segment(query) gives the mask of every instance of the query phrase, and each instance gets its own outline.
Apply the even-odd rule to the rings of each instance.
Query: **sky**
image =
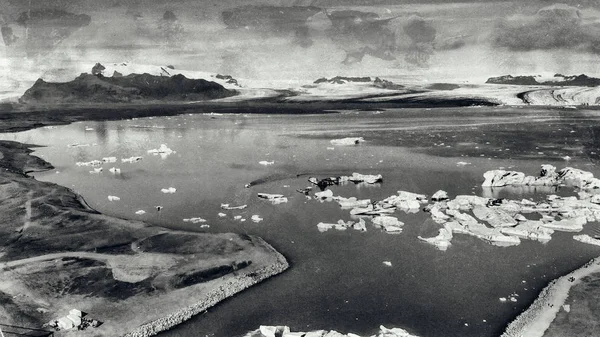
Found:
[[[173,66],[180,69],[229,74],[237,78],[278,81],[284,85],[338,75],[353,76],[379,76],[383,78],[411,78],[423,81],[436,81],[482,83],[487,77],[508,74],[536,74],[549,73],[600,75],[600,0],[543,1],[443,0],[201,0],[0,0],[0,22],[2,33],[0,44],[0,64],[4,70],[0,75],[0,92],[23,92],[38,78],[53,81],[68,81],[82,72],[90,72],[93,63],[129,63]]]

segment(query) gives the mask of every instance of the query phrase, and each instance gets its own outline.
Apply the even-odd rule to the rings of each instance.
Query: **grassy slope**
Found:
[[[204,309],[205,304],[211,304],[287,268],[285,259],[260,238],[230,234],[206,234],[170,231],[139,222],[112,218],[90,209],[80,197],[67,188],[29,178],[24,172],[42,170],[52,168],[49,163],[30,155],[26,145],[12,142],[0,142],[0,280],[0,322],[38,328],[44,323],[67,314],[69,309],[74,308],[89,312],[92,317],[105,322],[100,328],[88,330],[80,335],[115,336],[122,335],[145,323],[172,315],[171,319],[145,330],[152,332],[167,328]],[[181,312],[182,308],[194,308],[198,310]],[[149,335],[145,332],[136,336]]]

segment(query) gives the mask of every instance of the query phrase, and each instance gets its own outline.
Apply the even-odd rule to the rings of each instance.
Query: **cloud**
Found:
[[[555,4],[541,9],[533,16],[520,15],[507,18],[499,22],[492,33],[492,41],[495,46],[508,48],[509,50],[516,51],[549,50],[571,48],[579,48],[584,50],[593,51],[595,45],[600,39],[596,23],[586,23],[582,18],[582,14],[578,8],[562,4]]]

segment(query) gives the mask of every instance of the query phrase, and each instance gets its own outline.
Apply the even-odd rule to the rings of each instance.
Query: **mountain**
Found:
[[[553,78],[547,80],[539,81],[533,76],[515,76],[507,75],[496,77],[491,77],[485,83],[494,84],[526,85],[537,85],[560,86],[581,86],[594,87],[600,85],[600,79],[598,78],[590,77],[584,74],[578,75],[569,75],[555,74]]]
[[[20,103],[37,104],[85,103],[131,103],[197,101],[223,98],[238,95],[237,91],[227,89],[219,84],[201,79],[189,79],[182,75],[166,76],[158,76],[147,74],[130,74],[126,76],[120,76],[106,77],[100,74],[94,75],[84,73],[70,82],[58,83],[46,82],[39,78],[31,88],[26,91],[20,99]]]

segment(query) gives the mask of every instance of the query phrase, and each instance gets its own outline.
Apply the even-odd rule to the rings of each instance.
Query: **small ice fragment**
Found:
[[[256,223],[258,223],[262,221],[264,219],[260,217],[261,216],[254,214],[256,215],[252,215],[251,220]]]
[[[333,196],[333,192],[330,190],[326,190],[321,192],[316,192],[315,194],[315,198],[320,199],[325,199],[332,198]]]
[[[455,164],[458,166],[463,166],[470,165],[471,163],[460,161]]]
[[[224,213],[220,213],[222,212],[218,213],[218,216],[220,217],[224,217],[228,216]]]
[[[360,143],[365,141],[363,137],[345,137],[347,138],[329,140],[332,145],[341,145],[339,146],[348,145],[356,145]]]
[[[204,219],[199,217],[194,217],[190,218],[184,218],[183,221],[186,222],[190,222],[195,224],[198,223],[203,223],[207,221],[207,220]]]
[[[125,158],[121,158],[121,162],[124,163],[132,163],[140,161],[143,158],[140,156],[131,156],[133,157]]]
[[[565,156],[561,158],[566,161],[570,161],[572,158],[569,156]]]
[[[135,212],[135,214],[140,215],[142,215],[146,213],[147,212],[143,210],[139,210]]]
[[[439,190],[433,194],[431,198],[432,201],[441,201],[450,199],[448,197],[448,193],[442,190]]]
[[[271,165],[275,164],[274,163],[274,161],[263,161],[265,160],[261,161],[260,160],[259,164],[262,165],[266,166]]]
[[[327,147],[327,150],[335,150],[335,148],[333,147]]]
[[[121,172],[121,170],[122,169],[113,167],[109,169],[109,173],[110,172],[114,174],[120,174]]]
[[[390,267],[392,266],[392,263],[389,261],[383,261],[383,264]]]
[[[120,198],[116,196],[109,195],[108,198],[109,201],[116,201],[120,200]]]
[[[208,228],[211,226],[207,224],[203,224],[199,227],[202,228]]]
[[[562,307],[565,312],[569,313],[571,309],[569,304],[564,304]]]
[[[89,173],[94,174],[98,174],[103,171],[103,168],[101,167],[99,168],[94,168],[93,171],[89,171]]]
[[[247,205],[231,206],[228,204],[221,204],[221,208],[227,210],[239,210],[244,209],[248,206]]]
[[[168,147],[166,144],[161,144],[159,148],[157,149],[153,149],[146,151],[154,155],[161,155],[161,157],[165,158],[164,156],[170,155],[171,154],[176,152],[169,148]]]
[[[161,192],[167,194],[172,194],[176,192],[176,188],[172,187],[168,187],[170,188],[165,188],[161,189]]]
[[[85,131],[92,131],[95,129],[87,126],[86,126],[85,127]]]
[[[500,302],[504,302],[503,303],[507,301],[507,298],[503,297],[499,298]]]
[[[240,215],[236,215],[235,217],[234,215],[234,220],[238,220],[242,219],[242,216]]]
[[[103,160],[101,161],[108,163],[112,163],[116,162],[117,158],[115,157],[105,157],[101,159]]]

